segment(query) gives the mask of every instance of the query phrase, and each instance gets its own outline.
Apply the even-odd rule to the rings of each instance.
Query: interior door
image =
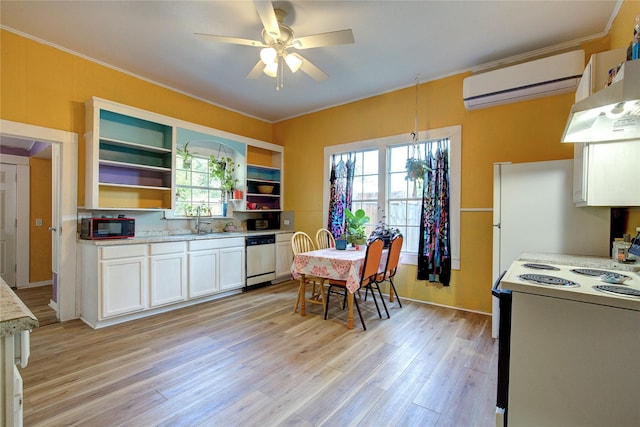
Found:
[[[52,275],[53,283],[51,300],[56,304],[53,306],[57,307],[58,297],[58,275],[60,268],[61,232],[61,216],[60,212],[61,208],[61,182],[60,175],[61,173],[60,144],[52,144],[52,222],[49,229],[52,233]],[[59,318],[59,311],[56,307],[56,311]]]
[[[15,287],[16,283],[16,234],[17,230],[16,215],[17,202],[16,197],[16,189],[17,185],[16,172],[16,166],[8,164],[0,164],[0,275],[10,287]]]

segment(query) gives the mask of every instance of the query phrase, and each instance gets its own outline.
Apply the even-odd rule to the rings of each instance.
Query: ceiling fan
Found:
[[[323,33],[296,38],[292,29],[283,23],[288,13],[278,8],[274,9],[271,1],[254,0],[254,4],[263,25],[262,35],[263,41],[201,33],[194,34],[201,38],[218,42],[250,46],[261,47],[260,59],[249,73],[246,78],[258,78],[262,72],[271,77],[276,78],[276,90],[280,90],[283,86],[284,68],[285,63],[293,74],[300,69],[318,82],[329,77],[323,71],[296,52],[290,53],[289,49],[301,50],[335,45],[355,43],[351,29]]]

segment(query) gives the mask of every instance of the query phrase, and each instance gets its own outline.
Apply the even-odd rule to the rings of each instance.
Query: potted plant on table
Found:
[[[365,210],[359,209],[352,213],[349,209],[345,209],[346,227],[347,238],[348,242],[355,246],[366,244],[367,240],[365,229],[367,222],[371,219],[366,215]]]
[[[388,248],[392,239],[397,235],[401,234],[399,229],[391,227],[385,222],[385,218],[384,211],[382,211],[382,217],[378,222],[375,228],[369,237],[367,243],[372,241],[377,238],[381,238],[384,243],[384,248]]]

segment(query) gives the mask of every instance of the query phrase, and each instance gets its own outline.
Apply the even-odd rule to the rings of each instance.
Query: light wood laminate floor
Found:
[[[391,319],[379,319],[371,300],[361,303],[368,330],[363,331],[357,317],[355,330],[346,329],[346,314],[332,297],[328,321],[323,320],[320,306],[310,306],[306,317],[292,313],[298,283],[288,282],[95,331],[78,320],[48,325],[32,331],[30,364],[21,371],[24,381],[24,426],[316,426],[494,426],[497,353],[497,342],[491,338],[490,316],[405,301],[400,309],[396,302],[390,305]]]
[[[40,326],[44,326],[58,322],[55,310],[49,306],[52,296],[52,285],[45,285],[36,287],[17,289],[13,289],[16,294],[34,314],[38,320]]]

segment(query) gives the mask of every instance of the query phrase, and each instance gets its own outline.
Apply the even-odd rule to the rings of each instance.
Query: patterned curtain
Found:
[[[426,145],[425,157],[431,170],[426,174],[423,190],[422,210],[421,214],[419,250],[418,255],[418,279],[441,283],[445,286],[449,285],[451,273],[450,241],[449,206],[449,139],[443,139]]]
[[[332,165],[330,179],[330,194],[328,220],[328,229],[336,239],[344,233],[345,213],[345,209],[351,209],[354,173],[355,169],[355,153],[348,153],[346,163],[341,155],[332,155]]]

